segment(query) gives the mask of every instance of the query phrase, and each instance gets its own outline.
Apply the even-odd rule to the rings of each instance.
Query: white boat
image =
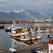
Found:
[[[32,44],[32,43],[41,38],[41,36],[36,36],[32,34],[35,34],[35,30],[34,32],[31,28],[29,32],[27,28],[20,27],[16,27],[15,25],[15,21],[11,28],[11,32],[9,33],[11,36],[11,38],[13,38],[17,40],[18,41],[19,41]]]

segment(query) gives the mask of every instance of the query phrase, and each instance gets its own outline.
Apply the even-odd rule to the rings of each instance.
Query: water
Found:
[[[6,30],[0,29],[0,48],[10,48],[11,43],[10,39],[10,35],[6,32],[4,31]]]
[[[5,30],[0,30],[0,48],[9,48],[10,46],[10,38],[9,34],[4,31]]]
[[[11,46],[11,41],[10,36],[6,31],[5,33],[5,29],[3,30],[4,29],[0,30],[0,48],[10,48]],[[40,34],[42,37],[41,41],[42,40],[43,41],[47,41],[48,40],[47,37],[48,33],[42,33]],[[7,28],[12,25],[5,25],[5,28]],[[53,36],[53,33],[50,34]],[[16,25],[19,26],[21,25]],[[25,24],[25,26],[26,26],[26,25]]]

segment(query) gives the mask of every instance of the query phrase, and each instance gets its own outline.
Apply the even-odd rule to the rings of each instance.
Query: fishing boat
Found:
[[[34,36],[36,35],[34,33],[36,32],[32,32],[31,31],[31,35],[28,30],[29,29],[23,28],[25,29],[22,28],[20,28],[16,30],[15,29],[11,30],[10,34],[11,36],[11,38],[15,39],[15,40],[29,44],[32,44],[37,40],[41,38],[41,36]],[[20,31],[19,32],[19,30],[20,30]],[[34,35],[33,35],[33,34],[34,34]]]
[[[11,31],[9,33],[11,38],[15,39],[15,40],[29,44],[32,44],[37,40],[41,38],[41,36],[39,36],[39,37],[35,35],[35,31],[32,31],[34,30],[30,28],[29,30],[26,26],[25,28],[21,27],[16,27],[15,25],[15,21],[11,28]]]

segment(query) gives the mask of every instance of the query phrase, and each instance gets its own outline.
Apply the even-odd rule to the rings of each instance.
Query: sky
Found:
[[[10,10],[8,9],[13,10],[11,9],[16,10],[23,10],[27,9],[37,11],[42,12],[42,14],[47,13],[50,13],[48,12],[53,13],[53,0],[0,0],[0,10]],[[43,13],[43,12],[44,12],[45,13]]]

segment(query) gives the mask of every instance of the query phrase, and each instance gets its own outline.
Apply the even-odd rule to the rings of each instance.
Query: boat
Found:
[[[11,32],[11,27],[10,27],[6,29],[5,28],[5,32]]]
[[[22,29],[24,28],[20,28],[16,30],[18,30],[17,33],[15,29],[12,30],[10,34],[12,36],[10,37],[18,41],[23,42],[27,44],[32,44],[37,40],[41,39],[41,36],[38,36],[32,35],[36,32],[32,32],[30,35],[29,32],[26,28]],[[20,31],[19,32],[19,30],[20,30]]]
[[[35,35],[35,31],[32,31],[34,30],[30,28],[30,30],[26,27],[22,28],[24,27],[16,27],[15,24],[15,22],[10,29],[12,30],[9,32],[11,38],[15,39],[15,40],[29,44],[32,44],[37,40],[41,38],[41,36],[39,37]]]
[[[4,26],[2,25],[0,25],[0,29],[4,29]]]

